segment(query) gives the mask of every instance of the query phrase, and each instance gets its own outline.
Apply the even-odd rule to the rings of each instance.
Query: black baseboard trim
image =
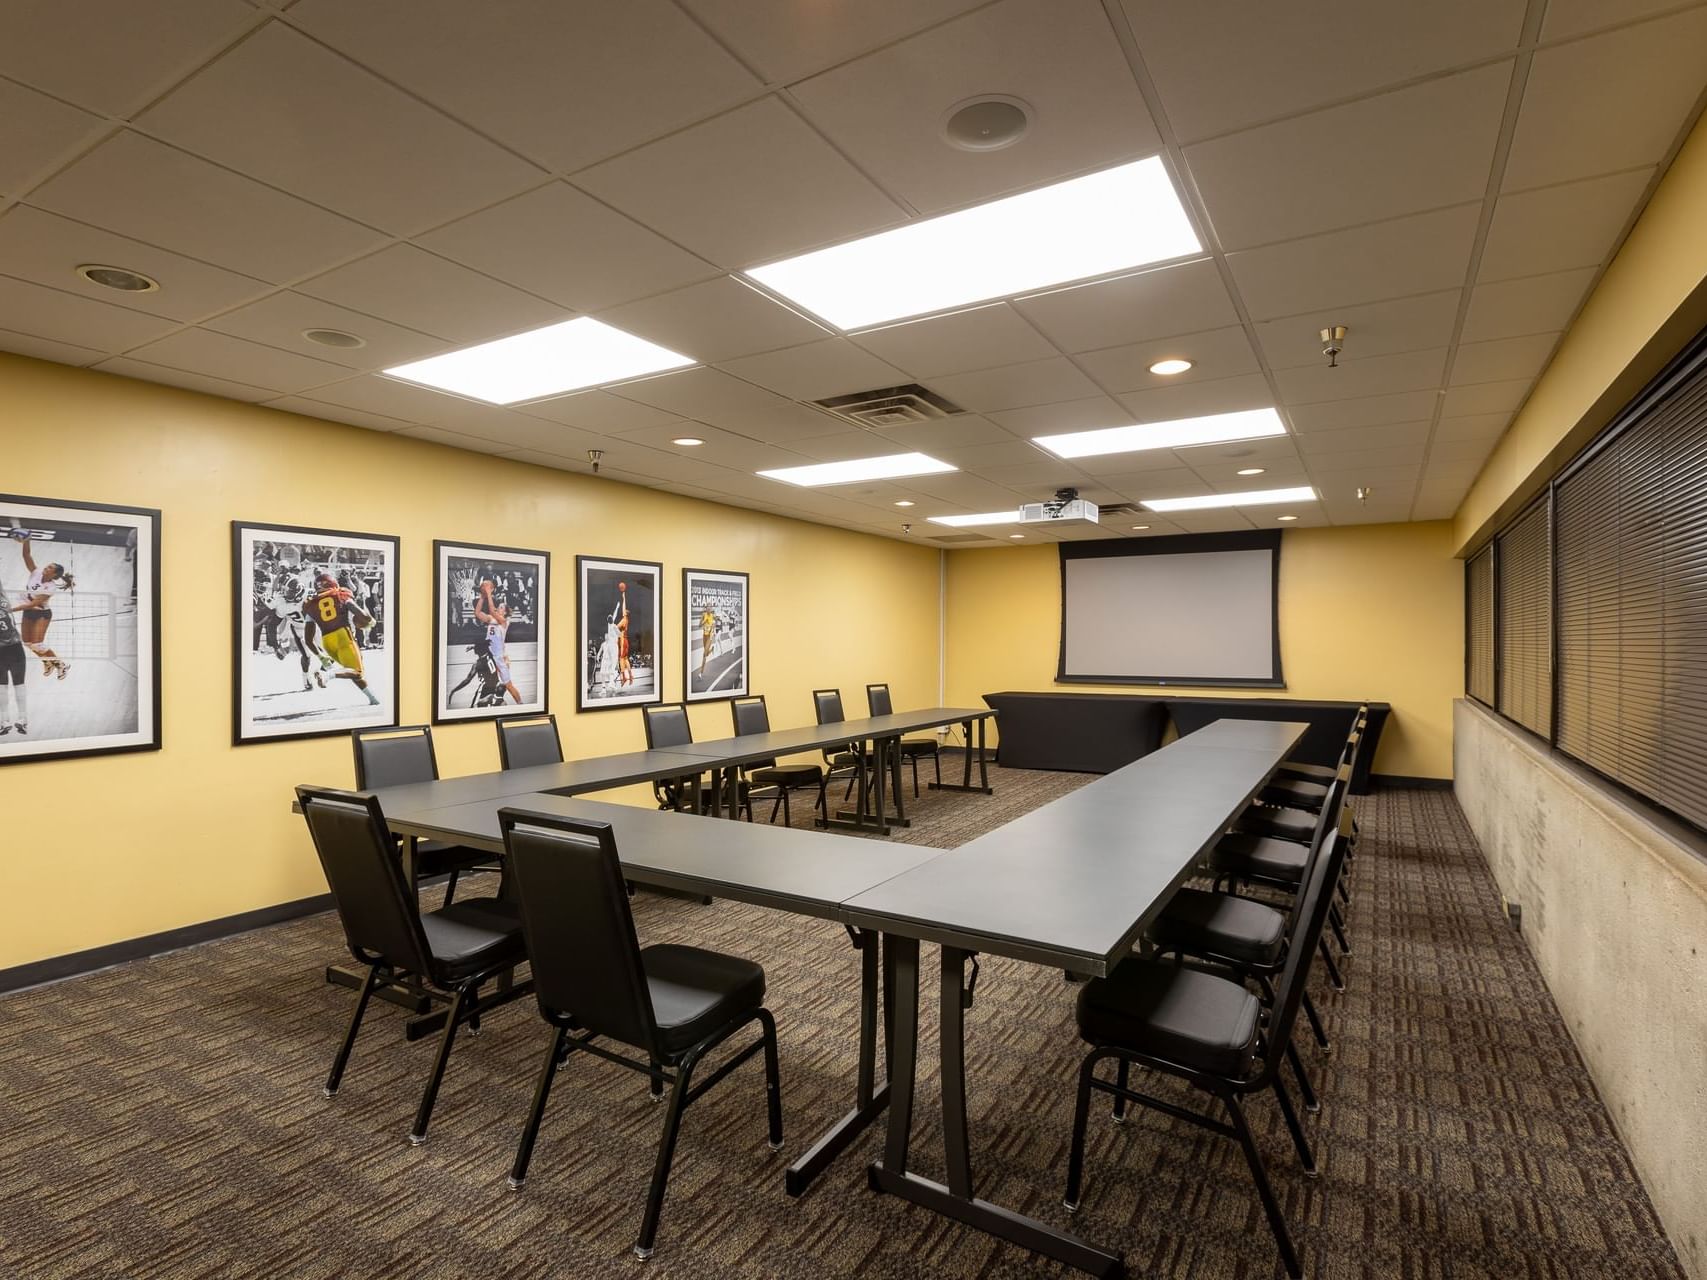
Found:
[[[1452,790],[1453,779],[1399,775],[1371,774],[1371,781],[1377,788],[1390,788],[1440,790]]]
[[[124,941],[0,970],[0,995],[58,981],[280,923],[333,910],[332,894],[326,893]]]

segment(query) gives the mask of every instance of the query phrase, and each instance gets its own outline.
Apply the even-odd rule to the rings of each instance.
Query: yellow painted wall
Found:
[[[686,565],[751,572],[754,691],[767,694],[775,726],[812,723],[810,690],[836,684],[859,711],[866,681],[889,680],[899,707],[937,703],[939,556],[934,550],[460,451],[64,366],[0,354],[0,456],[10,460],[0,491],[162,508],[163,590],[174,600],[163,646],[163,751],[0,767],[4,893],[0,895],[0,969],[324,892],[324,880],[301,824],[287,812],[296,782],[353,783],[346,737],[232,747],[229,523],[233,518],[381,532],[400,535],[401,715],[406,724],[431,718],[431,544],[434,537],[549,549],[553,556],[551,696],[569,757],[596,756],[645,746],[639,709],[574,714],[574,557],[577,553],[654,559],[664,564],[665,693],[680,696],[680,569]],[[497,768],[494,728],[484,723],[434,727],[445,776]],[[697,736],[726,736],[731,730],[726,702],[691,710]],[[620,794],[643,802],[645,788]]]
[[[983,694],[1010,689],[1382,700],[1394,704],[1373,768],[1385,774],[1450,778],[1452,700],[1463,691],[1463,567],[1453,556],[1451,523],[1439,522],[1286,530],[1282,542],[1279,609],[1285,691],[1138,687],[1127,685],[1056,685],[1060,618],[1060,560],[1056,546],[954,551],[949,554],[947,628],[947,703],[979,705]]]
[[[1602,428],[1707,321],[1707,118],[1699,121],[1524,405],[1482,469],[1455,517],[1455,543],[1461,552],[1473,549],[1542,487],[1554,472]]]

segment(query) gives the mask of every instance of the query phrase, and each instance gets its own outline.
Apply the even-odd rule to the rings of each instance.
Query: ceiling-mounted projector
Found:
[[[1099,509],[1096,504],[1079,498],[1076,489],[1064,488],[1057,491],[1053,498],[1044,502],[1022,504],[1020,511],[1021,524],[1047,524],[1057,526],[1096,526],[1099,522]]]

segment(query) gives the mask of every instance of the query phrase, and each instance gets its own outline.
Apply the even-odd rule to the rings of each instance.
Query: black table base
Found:
[[[971,792],[983,794],[993,794],[993,788],[989,786],[986,743],[986,721],[982,719],[975,722],[964,722],[966,749],[963,764],[963,778],[960,784],[933,782],[926,785],[933,790]],[[974,723],[976,727],[976,753],[979,769],[979,785],[973,786],[971,780],[971,766],[974,753]]]

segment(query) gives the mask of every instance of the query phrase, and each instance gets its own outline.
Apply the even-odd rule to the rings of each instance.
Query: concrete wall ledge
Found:
[[[1707,844],[1699,833],[1636,800],[1479,705],[1460,698],[1454,706],[1455,792],[1504,895],[1522,907],[1522,931],[1686,1269],[1695,1280],[1707,1280],[1707,1089]]]

